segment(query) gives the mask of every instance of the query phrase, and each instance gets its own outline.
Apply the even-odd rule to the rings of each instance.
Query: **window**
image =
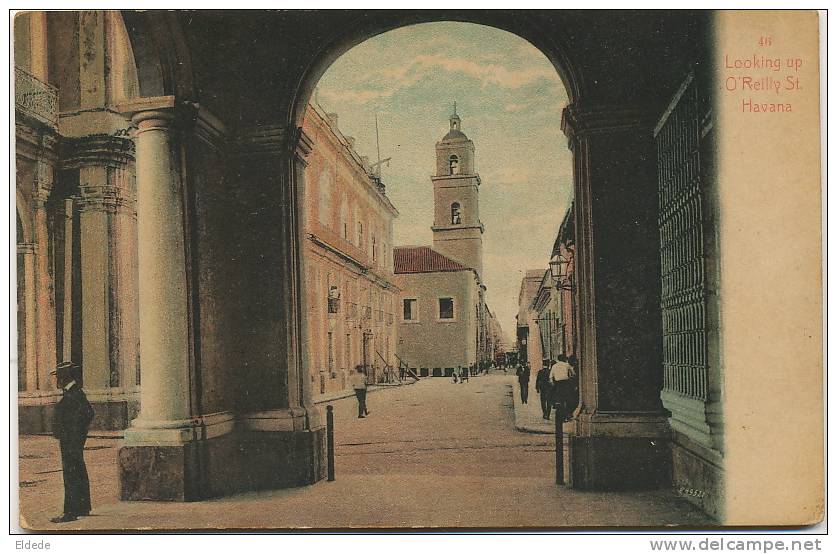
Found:
[[[451,155],[449,158],[449,174],[454,175],[459,174],[459,158],[455,155]]]
[[[346,194],[344,193],[341,203],[340,208],[340,220],[343,234],[343,238],[347,240],[349,239],[348,232],[348,202]]]
[[[347,333],[345,336],[344,353],[343,368],[351,370],[352,366],[351,359],[351,333]]]
[[[403,321],[418,321],[417,303],[417,299],[403,299]]]
[[[339,312],[340,298],[339,288],[335,285],[330,285],[328,292],[328,314],[335,314]]]
[[[328,359],[328,369],[331,378],[336,378],[336,374],[334,370],[334,354],[333,333],[329,331],[327,335]]]
[[[318,181],[319,195],[319,219],[321,224],[325,227],[331,227],[331,204],[332,184],[333,180],[329,171],[325,170],[320,176]]]
[[[452,298],[439,298],[439,319],[454,319],[454,303]]]
[[[364,246],[364,235],[363,224],[362,222],[358,222],[358,238],[357,236],[358,244],[357,244],[361,249],[365,250]]]
[[[377,242],[376,237],[373,233],[372,238],[372,258],[373,262],[378,260],[377,259]]]
[[[454,202],[451,206],[451,224],[457,225],[461,223],[461,207],[458,202]]]

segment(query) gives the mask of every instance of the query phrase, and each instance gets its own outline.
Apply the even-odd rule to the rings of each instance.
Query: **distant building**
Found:
[[[394,318],[397,289],[393,279],[392,252],[393,220],[399,214],[386,195],[384,186],[354,149],[354,140],[338,131],[336,114],[326,114],[309,104],[302,129],[313,140],[313,149],[307,160],[305,196],[306,236],[304,252],[305,277],[308,302],[308,332],[307,349],[312,387],[315,395],[349,388],[348,373],[357,365],[366,365],[370,381],[378,381],[392,376],[398,366],[395,357],[397,329]]]
[[[577,337],[577,318],[578,310],[576,301],[575,286],[575,206],[572,202],[561,224],[553,249],[553,257],[559,255],[563,260],[564,274],[558,280],[560,295],[560,336],[561,352],[568,357],[577,355],[578,342]]]
[[[394,252],[396,282],[401,291],[397,353],[399,358],[420,376],[437,376],[450,375],[458,367],[472,367],[478,362],[479,306],[481,299],[481,286],[477,272],[443,255],[427,246],[397,247]]]
[[[558,355],[575,356],[577,346],[575,324],[577,310],[575,305],[574,282],[574,208],[572,204],[565,215],[553,245],[551,260],[558,270],[558,275],[553,275],[552,271],[545,272],[541,280],[537,295],[532,302],[532,308],[536,313],[536,321],[538,328],[542,359],[556,360]]]
[[[432,177],[434,197],[433,246],[408,246],[396,248],[394,254],[396,283],[401,290],[398,357],[421,376],[436,376],[449,375],[458,367],[475,367],[490,360],[493,355],[493,344],[490,338],[490,313],[485,304],[485,287],[482,281],[482,236],[484,228],[479,218],[479,196],[480,178],[474,167],[474,144],[461,130],[461,120],[454,109],[450,122],[450,130],[436,145],[436,174]]]
[[[542,366],[542,350],[539,329],[537,325],[537,313],[533,308],[533,303],[541,287],[541,283],[548,270],[540,269],[531,269],[526,271],[522,280],[518,298],[517,331],[517,338],[518,360],[522,363],[529,363],[532,371],[538,371]]]

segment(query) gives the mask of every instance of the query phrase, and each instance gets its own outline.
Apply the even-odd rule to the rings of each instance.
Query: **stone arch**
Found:
[[[507,18],[503,14],[424,11],[417,13],[389,13],[374,17],[365,17],[353,25],[345,25],[345,33],[337,36],[328,46],[320,50],[299,81],[291,100],[291,105],[287,106],[289,127],[294,128],[300,127],[307,104],[317,83],[334,61],[357,45],[377,35],[400,28],[421,23],[440,22],[454,22],[471,23],[491,27],[511,33],[528,42],[544,54],[556,70],[564,86],[571,104],[579,101],[582,95],[584,82],[579,69],[570,56],[565,37],[556,35],[552,30],[546,32],[538,19],[529,15],[521,14],[514,18]]]
[[[138,96],[145,97],[170,95],[191,100],[196,99],[190,51],[176,12],[153,11],[143,12],[122,10],[121,15],[129,41],[137,72],[138,86]]]

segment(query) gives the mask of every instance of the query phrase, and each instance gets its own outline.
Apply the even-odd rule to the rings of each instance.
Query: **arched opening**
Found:
[[[459,174],[459,158],[455,155],[451,155],[449,159],[449,174],[454,175]]]
[[[302,314],[311,365],[303,368],[303,378],[310,381],[315,404],[352,387],[352,378],[331,372],[332,352],[357,352],[346,368],[364,367],[368,387],[410,382],[409,374],[450,377],[474,385],[498,404],[503,372],[494,364],[512,348],[520,278],[507,265],[518,264],[515,269],[547,268],[549,246],[572,199],[572,158],[560,132],[561,113],[571,97],[551,62],[530,43],[503,30],[467,23],[444,22],[407,26],[378,35],[344,52],[319,78],[316,93],[300,96],[293,112],[305,115],[298,123],[312,151],[306,156],[302,261],[308,276],[330,270],[362,291],[356,299],[347,294],[338,314],[321,318],[327,291],[307,278],[306,309]],[[411,432],[395,423],[411,414],[392,414],[383,394],[368,397],[374,420],[388,421],[390,439],[407,437]],[[335,209],[323,194],[323,173],[332,172],[331,194],[353,206],[347,226],[356,229],[357,241],[341,240],[344,208]],[[443,388],[441,396],[465,394],[466,389],[448,391],[449,379],[429,379],[414,388]],[[452,44],[434,50],[429,36],[457,37]],[[366,440],[359,429],[346,430],[340,440],[354,442]],[[527,236],[502,231],[530,227]],[[440,416],[448,408],[432,407],[429,412]],[[533,157],[543,161],[535,168],[525,162]],[[502,262],[503,257],[516,250],[518,258]],[[419,250],[404,247],[423,243],[432,245]],[[431,74],[436,87],[423,89]],[[489,44],[497,45],[489,53],[478,54]],[[414,265],[405,271],[403,255]],[[436,277],[448,284],[429,284]],[[415,428],[430,429],[423,420]],[[563,301],[555,291],[552,303]],[[428,337],[422,351],[420,335]],[[366,156],[377,152],[377,161]],[[536,328],[529,336],[542,335]]]
[[[450,214],[450,223],[453,225],[460,225],[462,222],[462,213],[460,204],[457,202],[451,203]]]

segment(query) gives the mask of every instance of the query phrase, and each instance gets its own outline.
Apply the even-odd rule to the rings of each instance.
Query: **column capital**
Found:
[[[109,167],[124,168],[135,161],[135,148],[133,139],[104,134],[96,134],[75,138],[66,138],[62,140],[61,150],[62,168],[69,169],[76,169],[86,166]]]
[[[131,187],[127,187],[113,184],[105,185],[84,185],[80,186],[81,195],[78,201],[78,207],[80,212],[96,211],[105,211],[113,213],[119,212],[128,211],[135,216],[136,204],[136,200],[134,192]]]
[[[52,163],[42,158],[38,158],[36,166],[34,185],[32,195],[35,207],[42,207],[48,199],[52,190],[54,182],[54,172]]]
[[[610,106],[588,106],[582,107],[575,104],[569,104],[562,113],[561,129],[569,139],[571,148],[575,140],[594,135],[628,132],[645,133],[651,133],[655,121],[652,113],[644,110]]]
[[[196,103],[181,100],[169,95],[170,96],[146,97],[139,98],[130,102],[119,105],[116,110],[123,115],[130,118],[136,129],[136,135],[151,130],[171,130],[179,120],[190,119],[198,108]]]
[[[17,254],[34,254],[37,250],[37,243],[17,243]]]

